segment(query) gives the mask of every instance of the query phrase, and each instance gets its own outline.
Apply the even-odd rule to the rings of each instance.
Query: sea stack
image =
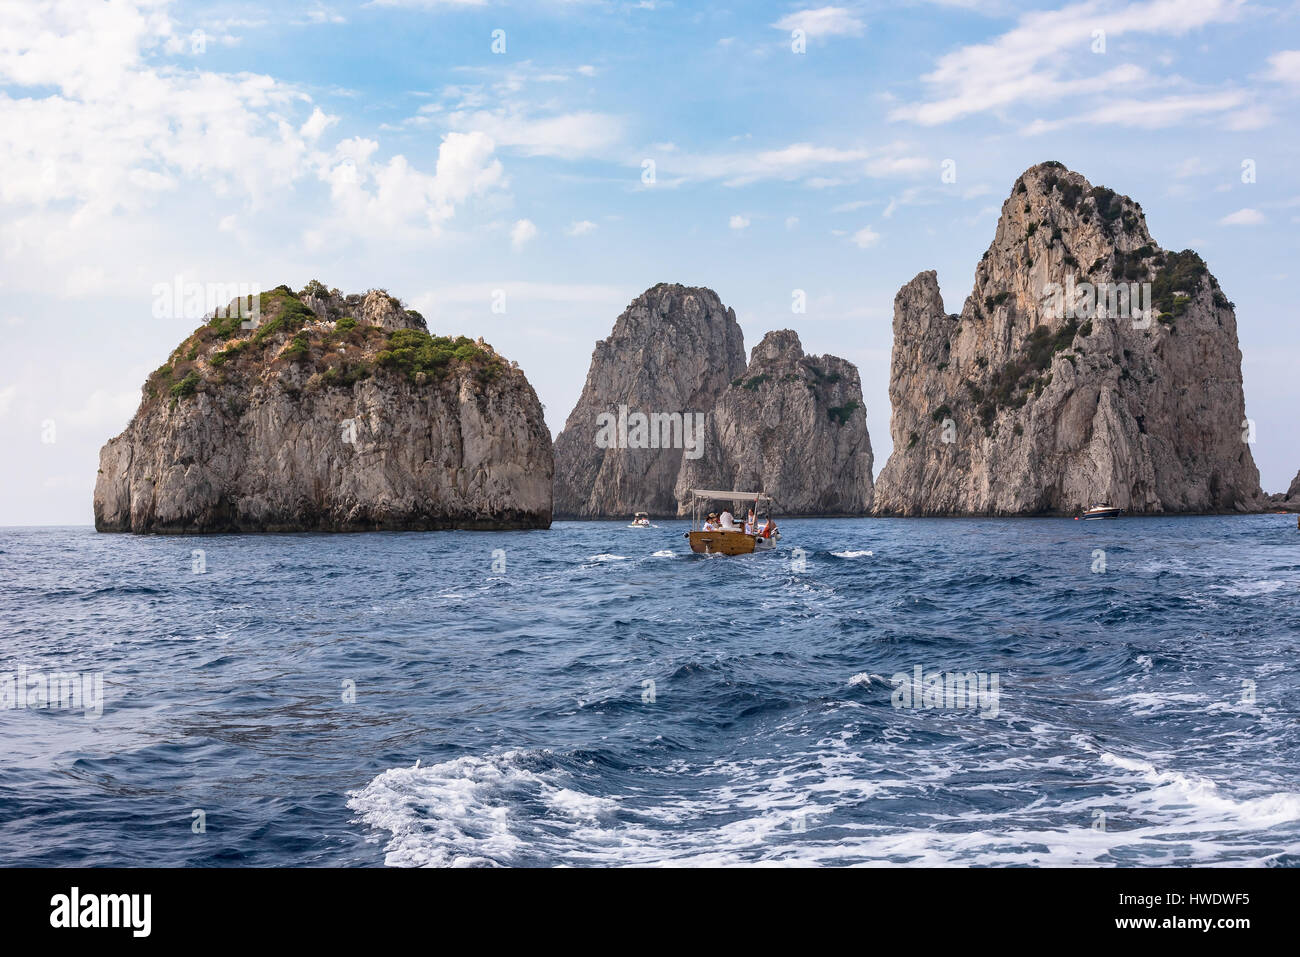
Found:
[[[1286,492],[1275,493],[1267,497],[1265,508],[1273,510],[1300,511],[1300,473],[1296,474]]]
[[[834,356],[806,356],[794,330],[769,332],[753,351],[748,369],[730,383],[709,416],[704,454],[697,460],[684,459],[676,491],[682,515],[687,514],[689,488],[761,489],[773,497],[782,515],[861,515],[870,511],[873,489],[873,461],[858,370],[852,363]]]
[[[1250,511],[1260,506],[1259,476],[1248,443],[1234,307],[1195,251],[1167,252],[1153,242],[1140,205],[1052,161],[1034,166],[1017,179],[1002,209],[994,240],[976,270],[974,287],[960,314],[946,314],[934,271],[923,272],[904,286],[895,298],[891,382],[893,451],[876,484],[874,511],[882,515],[1021,515],[1072,512],[1102,500],[1133,513]]]
[[[676,515],[677,501],[674,492],[684,455],[696,453],[705,435],[695,433],[696,426],[745,367],[743,335],[733,312],[711,289],[661,283],[640,294],[617,319],[609,337],[596,344],[583,391],[555,442],[555,516],[577,518],[629,517],[639,509],[656,516]],[[668,420],[669,442],[662,442],[662,429],[633,433],[640,420],[628,424],[628,416],[680,415],[681,429],[673,435],[673,420]],[[601,427],[609,424],[613,416],[614,434]]]
[[[423,318],[380,289],[347,297],[314,281],[299,294],[284,286],[220,310],[187,338],[145,383],[141,405],[126,430],[103,447],[94,497],[95,524],[99,531],[179,533],[544,528],[551,522],[553,457],[540,403],[522,371],[483,342],[429,335]]]
[[[742,333],[733,312],[708,288],[660,284],[640,295],[618,319],[609,338],[597,343],[583,392],[556,441],[556,516],[574,518],[627,518],[640,509],[664,518],[685,513],[690,487],[766,491],[781,515],[863,515],[870,509],[872,459],[858,372],[849,362],[832,356],[805,357],[798,336],[789,329],[768,334],[746,365]]]

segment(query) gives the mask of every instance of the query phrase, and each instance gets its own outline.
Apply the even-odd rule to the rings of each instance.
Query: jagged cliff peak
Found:
[[[555,510],[557,517],[608,517],[628,515],[639,509],[661,516],[676,514],[675,483],[684,455],[697,455],[704,435],[694,429],[729,384],[745,367],[743,335],[733,313],[712,289],[659,282],[635,298],[617,319],[610,335],[595,345],[584,389],[555,444],[556,465]],[[626,436],[622,428],[611,447],[601,432],[602,415],[615,415],[624,426],[628,416],[677,416],[682,428],[664,441],[656,430],[653,447],[642,447],[636,432]]]
[[[795,330],[784,329],[769,331],[751,351],[750,358],[751,365],[757,362],[770,362],[785,359],[799,359],[803,357],[802,343]]]
[[[749,365],[723,394],[708,417],[703,455],[683,461],[675,492],[682,516],[688,512],[688,492],[691,487],[761,489],[773,497],[780,512],[786,515],[861,515],[871,510],[873,487],[873,460],[858,369],[848,361],[832,355],[806,356],[797,332],[787,329],[768,332],[752,351]]]
[[[553,459],[540,404],[521,370],[479,339],[430,335],[423,318],[381,289],[349,297],[314,282],[299,294],[282,285],[251,302],[238,300],[215,314],[183,341],[145,383],[141,405],[126,430],[104,446],[94,500],[96,527],[103,531],[178,532],[536,527],[550,524]]]
[[[358,322],[389,330],[408,328],[427,331],[427,325],[422,315],[414,310],[405,308],[399,300],[384,289],[371,289],[363,294],[344,295],[337,289],[328,288],[317,280],[313,280],[296,295],[315,315],[324,320],[337,320],[347,316],[354,317]]]
[[[934,272],[922,272],[896,295],[891,383],[893,452],[876,486],[876,511],[885,514],[1015,514],[1070,511],[1102,499],[1138,512],[1248,509],[1259,496],[1258,474],[1243,436],[1244,411],[1234,309],[1196,252],[1166,252],[1153,241],[1139,204],[1056,163],[1037,164],[1016,179],[960,315],[946,314]]]
[[[596,350],[622,348],[630,342],[641,348],[655,336],[680,334],[687,341],[699,340],[701,336],[715,337],[730,351],[734,351],[734,343],[742,340],[734,312],[723,304],[716,292],[708,288],[661,282],[649,288],[635,298],[617,319],[609,337],[597,343]]]

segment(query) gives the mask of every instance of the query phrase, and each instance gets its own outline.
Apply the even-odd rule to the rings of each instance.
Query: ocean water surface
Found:
[[[690,555],[680,521],[638,531],[617,523],[560,523],[542,532],[174,537],[98,535],[88,528],[0,529],[0,675],[102,675],[103,708],[41,707],[11,691],[0,714],[0,865],[911,865],[1293,865],[1300,862],[1300,536],[1292,516],[1076,520],[787,520],[776,552],[730,559]],[[932,692],[927,678],[971,674],[986,694],[974,701]]]

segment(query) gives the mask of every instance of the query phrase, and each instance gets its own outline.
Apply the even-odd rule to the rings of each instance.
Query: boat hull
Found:
[[[738,555],[767,550],[775,546],[775,541],[771,539],[761,539],[740,531],[692,531],[687,534],[692,551],[699,554],[711,554]]]

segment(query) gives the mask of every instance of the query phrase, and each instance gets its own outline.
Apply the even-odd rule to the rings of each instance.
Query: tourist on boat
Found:
[[[717,531],[718,527],[717,522],[718,518],[717,514],[712,512],[708,514],[701,530],[706,531]]]
[[[735,526],[734,516],[729,509],[724,509],[720,516],[720,528],[723,530],[733,530]]]
[[[755,513],[753,508],[749,508],[744,525],[744,530],[745,534],[751,535],[755,534]]]
[[[763,538],[770,538],[772,534],[776,531],[776,524],[770,516],[764,520],[759,532],[759,536]]]

